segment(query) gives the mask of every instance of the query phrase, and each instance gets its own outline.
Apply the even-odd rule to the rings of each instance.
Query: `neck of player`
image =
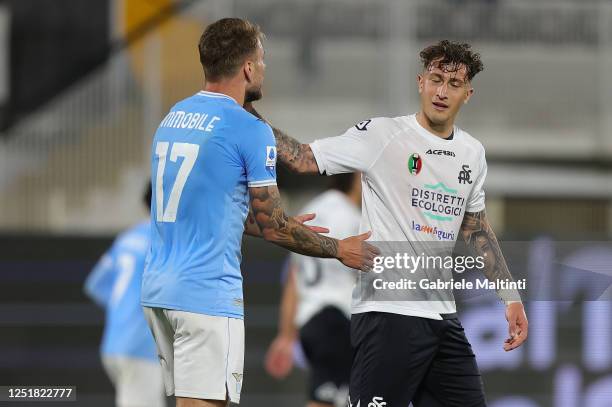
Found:
[[[441,124],[436,124],[429,120],[425,114],[421,111],[419,111],[416,116],[417,122],[424,128],[433,134],[441,138],[446,139],[450,137],[452,133],[454,126],[454,120],[449,120],[445,123]]]
[[[224,80],[217,82],[205,82],[203,89],[204,91],[217,93],[224,94],[233,98],[240,106],[244,106],[245,94],[246,91],[244,83],[233,78],[232,79]]]

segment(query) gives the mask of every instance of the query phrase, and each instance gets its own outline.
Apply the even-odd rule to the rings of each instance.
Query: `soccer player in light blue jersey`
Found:
[[[136,225],[119,235],[109,250],[105,253],[87,278],[85,284],[85,293],[106,310],[106,321],[101,348],[102,364],[116,389],[116,407],[165,407],[165,401],[162,375],[153,338],[145,320],[140,302],[142,274],[150,240],[150,221],[147,220]],[[151,199],[151,189],[149,185],[143,197],[148,212]]]
[[[274,136],[268,124],[247,112],[242,106],[260,98],[265,69],[262,34],[257,26],[241,19],[226,18],[209,25],[200,38],[199,53],[205,76],[204,90],[176,104],[158,126],[152,145],[152,182],[153,186],[151,248],[150,258],[143,277],[142,304],[155,339],[163,372],[167,395],[176,395],[177,406],[225,406],[228,401],[238,403],[243,379],[244,339],[242,279],[240,270],[242,233],[258,236],[300,254],[326,258],[336,258],[349,267],[357,269],[368,269],[377,250],[365,242],[370,233],[339,240],[324,236],[302,224],[314,215],[292,218],[284,213],[276,183],[276,148]]]

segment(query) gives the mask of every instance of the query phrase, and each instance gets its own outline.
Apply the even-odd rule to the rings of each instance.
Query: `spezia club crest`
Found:
[[[270,168],[271,169],[275,167],[277,158],[277,151],[275,146],[266,146],[266,167]]]
[[[418,175],[420,172],[422,168],[422,159],[419,154],[415,153],[411,154],[408,160],[408,169],[410,174],[414,175]]]

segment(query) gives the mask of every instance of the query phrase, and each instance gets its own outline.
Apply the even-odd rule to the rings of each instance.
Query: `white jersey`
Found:
[[[298,303],[295,322],[298,327],[302,326],[313,316],[326,306],[331,305],[336,306],[349,317],[351,312],[351,295],[355,281],[356,271],[345,266],[335,259],[314,258],[292,253],[291,261],[297,266],[296,280]],[[358,207],[352,203],[344,193],[336,190],[329,190],[316,197],[305,206],[300,213],[315,213],[317,216],[314,223],[330,229],[328,236],[341,239],[357,234],[361,215]]]
[[[479,212],[485,208],[485,196],[483,188],[487,170],[484,148],[480,142],[455,126],[452,140],[445,140],[429,132],[418,123],[415,115],[392,118],[376,118],[359,123],[340,136],[317,140],[310,145],[321,173],[332,174],[361,171],[363,193],[360,232],[372,230],[372,242],[446,242],[452,246],[457,238],[465,212]],[[354,290],[352,313],[375,311],[440,319],[440,314],[456,312],[452,291],[443,301],[423,301],[409,300],[419,293],[405,292],[405,301],[366,301]],[[411,245],[404,243],[404,248]]]

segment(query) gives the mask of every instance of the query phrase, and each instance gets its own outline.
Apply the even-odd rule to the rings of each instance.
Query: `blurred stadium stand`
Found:
[[[65,18],[61,39],[70,38],[75,47],[92,43],[79,28],[94,25],[109,37],[98,42],[100,53],[59,77],[30,105],[15,104],[14,72],[4,106],[22,106],[0,139],[0,384],[77,384],[82,406],[109,405],[111,388],[96,357],[103,315],[81,295],[81,284],[93,263],[110,243],[112,235],[142,217],[139,197],[143,182],[148,176],[149,142],[158,123],[172,103],[199,90],[202,80],[196,45],[204,25],[223,16],[244,16],[260,24],[266,34],[266,84],[260,110],[279,126],[305,142],[338,134],[367,117],[412,114],[419,106],[414,80],[419,70],[418,51],[426,44],[444,38],[470,41],[483,55],[485,70],[475,80],[476,95],[463,110],[459,124],[486,145],[489,164],[488,211],[499,234],[507,240],[530,239],[542,234],[568,240],[602,240],[612,237],[612,68],[612,1],[547,0],[464,1],[338,0],[210,0],[192,1],[96,0],[85,17]],[[609,308],[587,311],[598,304],[573,307],[553,303],[533,310],[543,316],[555,315],[556,326],[534,316],[534,345],[509,356],[500,354],[501,345],[481,356],[486,384],[493,407],[609,407],[588,395],[612,380],[612,339],[602,351],[600,368],[589,365],[581,344],[590,336],[612,338],[612,326],[586,322],[610,315]],[[253,239],[246,239],[244,259],[245,291],[247,306],[247,364],[243,406],[299,406],[303,399],[303,377],[299,372],[280,384],[267,377],[261,368],[264,352],[275,331],[280,263],[285,252]],[[324,179],[279,173],[284,202],[294,211],[325,184]],[[479,320],[503,322],[502,311],[482,302],[476,308],[466,305],[466,326]],[[0,2],[0,36],[10,28],[24,6],[18,0]],[[554,363],[540,363],[534,352],[546,343],[546,329],[552,330],[558,343],[553,353]],[[21,73],[24,89],[46,62]],[[10,67],[17,63],[13,55],[31,55],[20,49],[10,49]],[[104,15],[104,27],[88,17]],[[14,38],[6,44],[21,46]],[[42,39],[48,26],[40,26]]]

